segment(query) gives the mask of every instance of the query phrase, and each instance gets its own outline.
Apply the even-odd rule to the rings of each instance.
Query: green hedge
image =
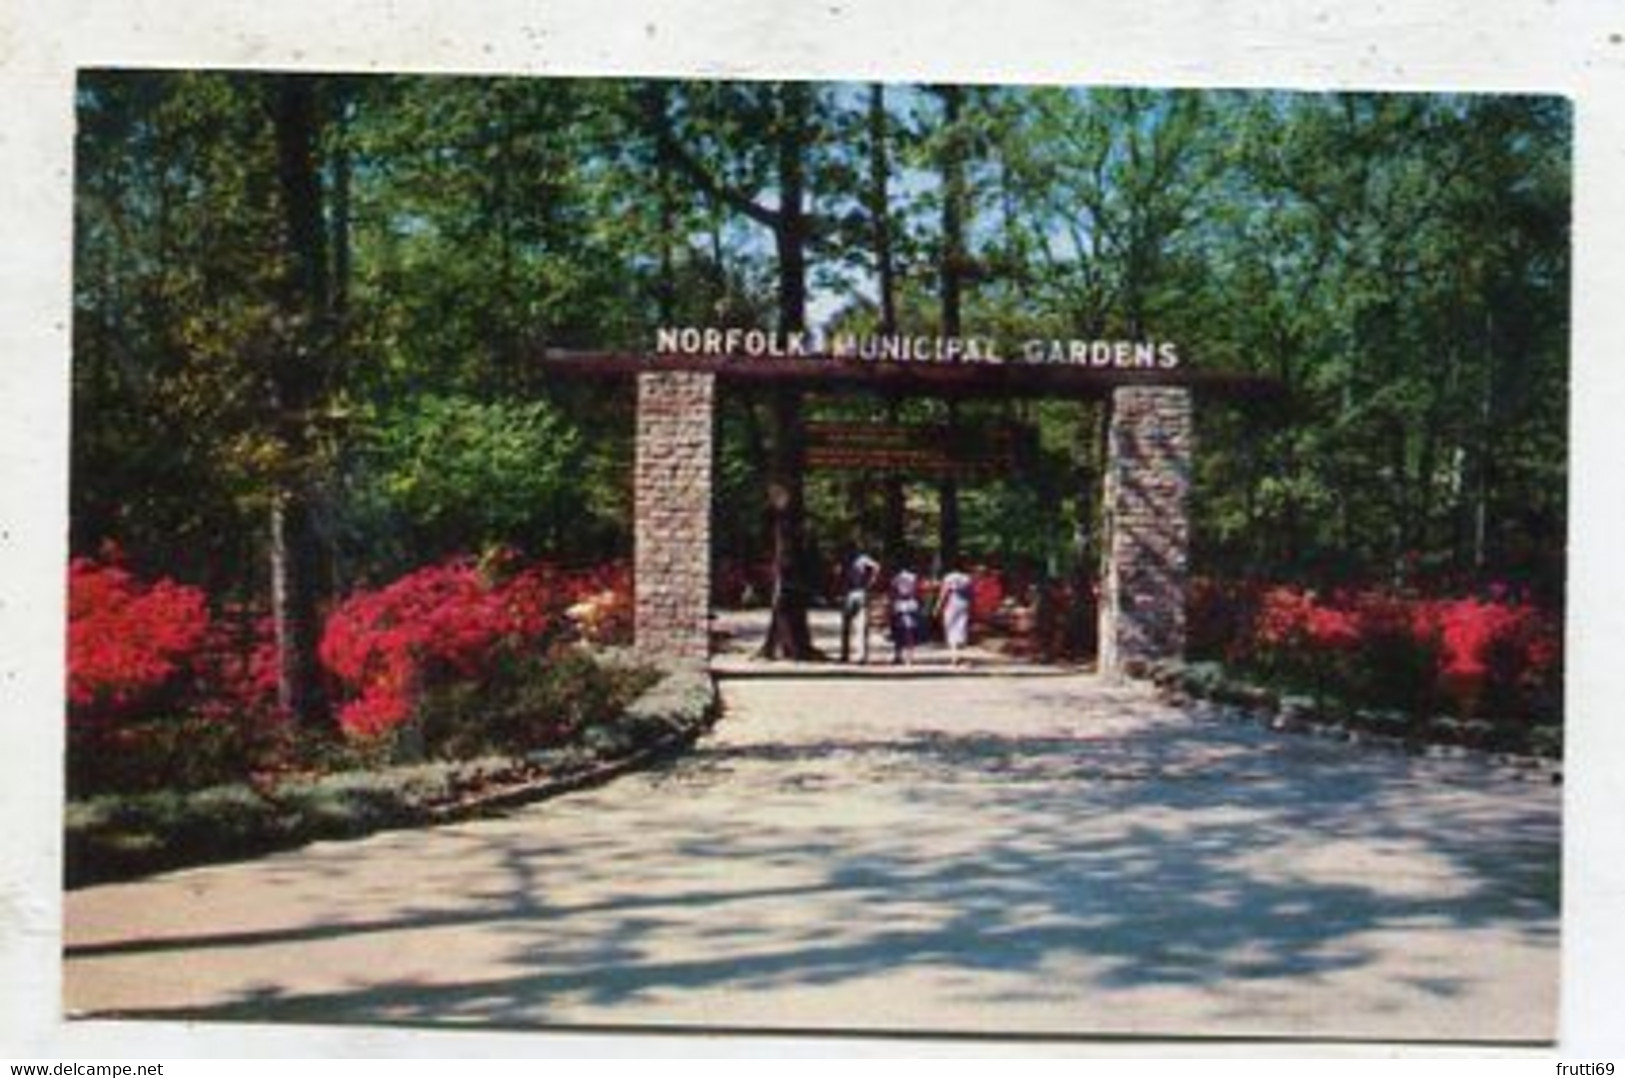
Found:
[[[715,713],[715,691],[707,673],[685,670],[665,674],[613,721],[592,725],[577,744],[527,754],[344,772],[257,789],[246,784],[223,785],[196,791],[104,796],[68,803],[65,815],[65,882],[70,887],[136,876],[188,865],[242,859],[319,840],[357,837],[385,829],[431,823],[493,811],[604,781],[688,745],[711,723]]]
[[[1395,708],[1356,707],[1340,699],[1291,693],[1252,679],[1237,676],[1222,664],[1214,661],[1187,662],[1165,661],[1154,664],[1148,672],[1152,681],[1165,692],[1237,707],[1280,728],[1292,729],[1316,726],[1338,728],[1413,745],[1447,745],[1560,760],[1563,742],[1560,724],[1533,724],[1525,719],[1459,719],[1454,717],[1418,714]]]

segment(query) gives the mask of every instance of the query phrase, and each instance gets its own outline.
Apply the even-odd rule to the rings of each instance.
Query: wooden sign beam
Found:
[[[1099,398],[1122,386],[1186,387],[1202,395],[1246,398],[1276,396],[1283,389],[1279,380],[1259,375],[1199,371],[1098,368],[1078,364],[1011,361],[998,363],[975,361],[895,361],[826,356],[671,355],[543,350],[531,360],[544,371],[568,377],[619,378],[654,371],[691,371],[713,373],[728,381],[744,384],[788,385],[809,390],[848,389],[904,396],[963,397],[1046,397]]]
[[[806,425],[806,466],[810,468],[931,476],[960,476],[971,478],[1010,472],[1036,452],[1036,431],[1005,424],[954,428],[941,424],[896,424],[837,422],[817,422]]]

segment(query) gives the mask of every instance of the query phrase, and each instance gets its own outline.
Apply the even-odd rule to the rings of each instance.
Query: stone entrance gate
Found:
[[[639,374],[637,380],[634,577],[636,590],[634,623],[635,643],[640,650],[681,661],[706,659],[709,648],[711,514],[715,375],[707,372],[664,371]]]
[[[1124,387],[1114,390],[1104,487],[1105,559],[1100,600],[1099,661],[1103,673],[1132,672],[1147,661],[1181,655],[1184,645],[1189,531],[1188,508],[1192,438],[1191,392],[1183,388]],[[704,660],[708,650],[712,479],[715,373],[688,371],[663,371],[638,374],[635,491],[636,644],[641,651],[684,660]]]
[[[823,357],[650,356],[549,353],[542,360],[549,369],[585,376],[635,376],[637,385],[635,492],[635,634],[637,649],[666,660],[703,662],[709,654],[712,481],[717,380],[793,382],[815,390],[841,386],[926,395],[1067,396],[1106,399],[1111,410],[1102,495],[1104,536],[1099,613],[1099,666],[1104,674],[1132,676],[1153,660],[1180,656],[1184,650],[1190,538],[1189,506],[1193,444],[1192,399],[1195,388],[1237,392],[1269,391],[1271,384],[1263,378],[1156,371],[1121,371],[1053,365],[896,363]]]

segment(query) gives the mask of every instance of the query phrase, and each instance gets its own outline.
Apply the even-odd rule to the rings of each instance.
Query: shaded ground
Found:
[[[1440,1039],[1547,1039],[1555,1032],[1559,790],[1465,761],[1425,760],[1203,720],[1086,676],[1040,678],[732,679],[724,684],[727,715],[694,755],[662,770],[495,820],[373,838],[68,894],[66,988],[69,1009],[283,1020],[502,1024],[615,1024],[1052,1033],[1201,1033]]]

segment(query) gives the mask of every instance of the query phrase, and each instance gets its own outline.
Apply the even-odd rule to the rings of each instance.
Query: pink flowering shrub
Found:
[[[999,574],[984,567],[978,567],[972,575],[971,618],[977,623],[986,624],[998,615],[1005,600],[1007,592],[1005,585]]]
[[[1527,702],[1554,695],[1560,672],[1561,633],[1554,620],[1532,605],[1501,600],[1466,599],[1432,603],[1429,613],[1436,624],[1443,653],[1440,675],[1442,688],[1462,714],[1519,709]]]
[[[482,678],[500,658],[522,649],[541,650],[572,627],[567,612],[591,599],[590,635],[603,642],[623,639],[630,630],[630,571],[618,564],[583,572],[568,572],[545,563],[513,571],[510,559],[500,558],[495,565],[482,566],[469,559],[455,559],[414,571],[379,589],[354,591],[329,615],[319,648],[321,660],[348,698],[338,708],[339,723],[350,734],[365,738],[384,734],[406,721],[426,688]]]
[[[260,610],[227,604],[213,612],[204,590],[163,578],[141,579],[111,550],[100,559],[76,558],[69,564],[68,693],[70,788],[77,793],[196,787],[300,766],[297,732],[277,707],[278,652],[270,619]],[[358,589],[333,609],[326,619],[318,650],[344,732],[364,741],[394,730],[410,718],[427,690],[463,684],[478,698],[483,686],[517,656],[534,672],[552,662],[549,645],[567,637],[603,644],[629,643],[632,629],[631,568],[623,561],[572,571],[547,563],[523,565],[504,553],[479,564],[463,558],[420,569],[378,589]]]
[[[163,578],[144,580],[126,566],[111,546],[100,559],[76,558],[69,565],[67,778],[70,795],[167,789],[190,789],[236,779],[259,768],[274,752],[278,724],[267,721],[274,715],[275,653],[262,627],[233,615],[213,617],[204,591]]]
[[[70,718],[77,722],[111,721],[171,705],[180,697],[199,648],[211,630],[211,619],[204,591],[169,580],[142,581],[122,565],[115,550],[104,561],[76,557],[69,564],[68,613],[68,698]]]
[[[223,721],[285,721],[287,716],[279,712],[277,703],[278,653],[271,617],[257,609],[229,603],[213,621],[193,661],[196,678],[193,710],[202,717]]]
[[[1229,642],[1226,657],[1307,684],[1318,692],[1331,691],[1360,701],[1420,710],[1442,702],[1464,717],[1483,714],[1527,716],[1555,699],[1560,675],[1560,637],[1556,620],[1533,605],[1500,595],[1489,598],[1422,599],[1375,590],[1346,591],[1325,596],[1292,587],[1263,588],[1252,607],[1250,631]],[[1206,611],[1193,614],[1193,624],[1203,625],[1224,620]]]

